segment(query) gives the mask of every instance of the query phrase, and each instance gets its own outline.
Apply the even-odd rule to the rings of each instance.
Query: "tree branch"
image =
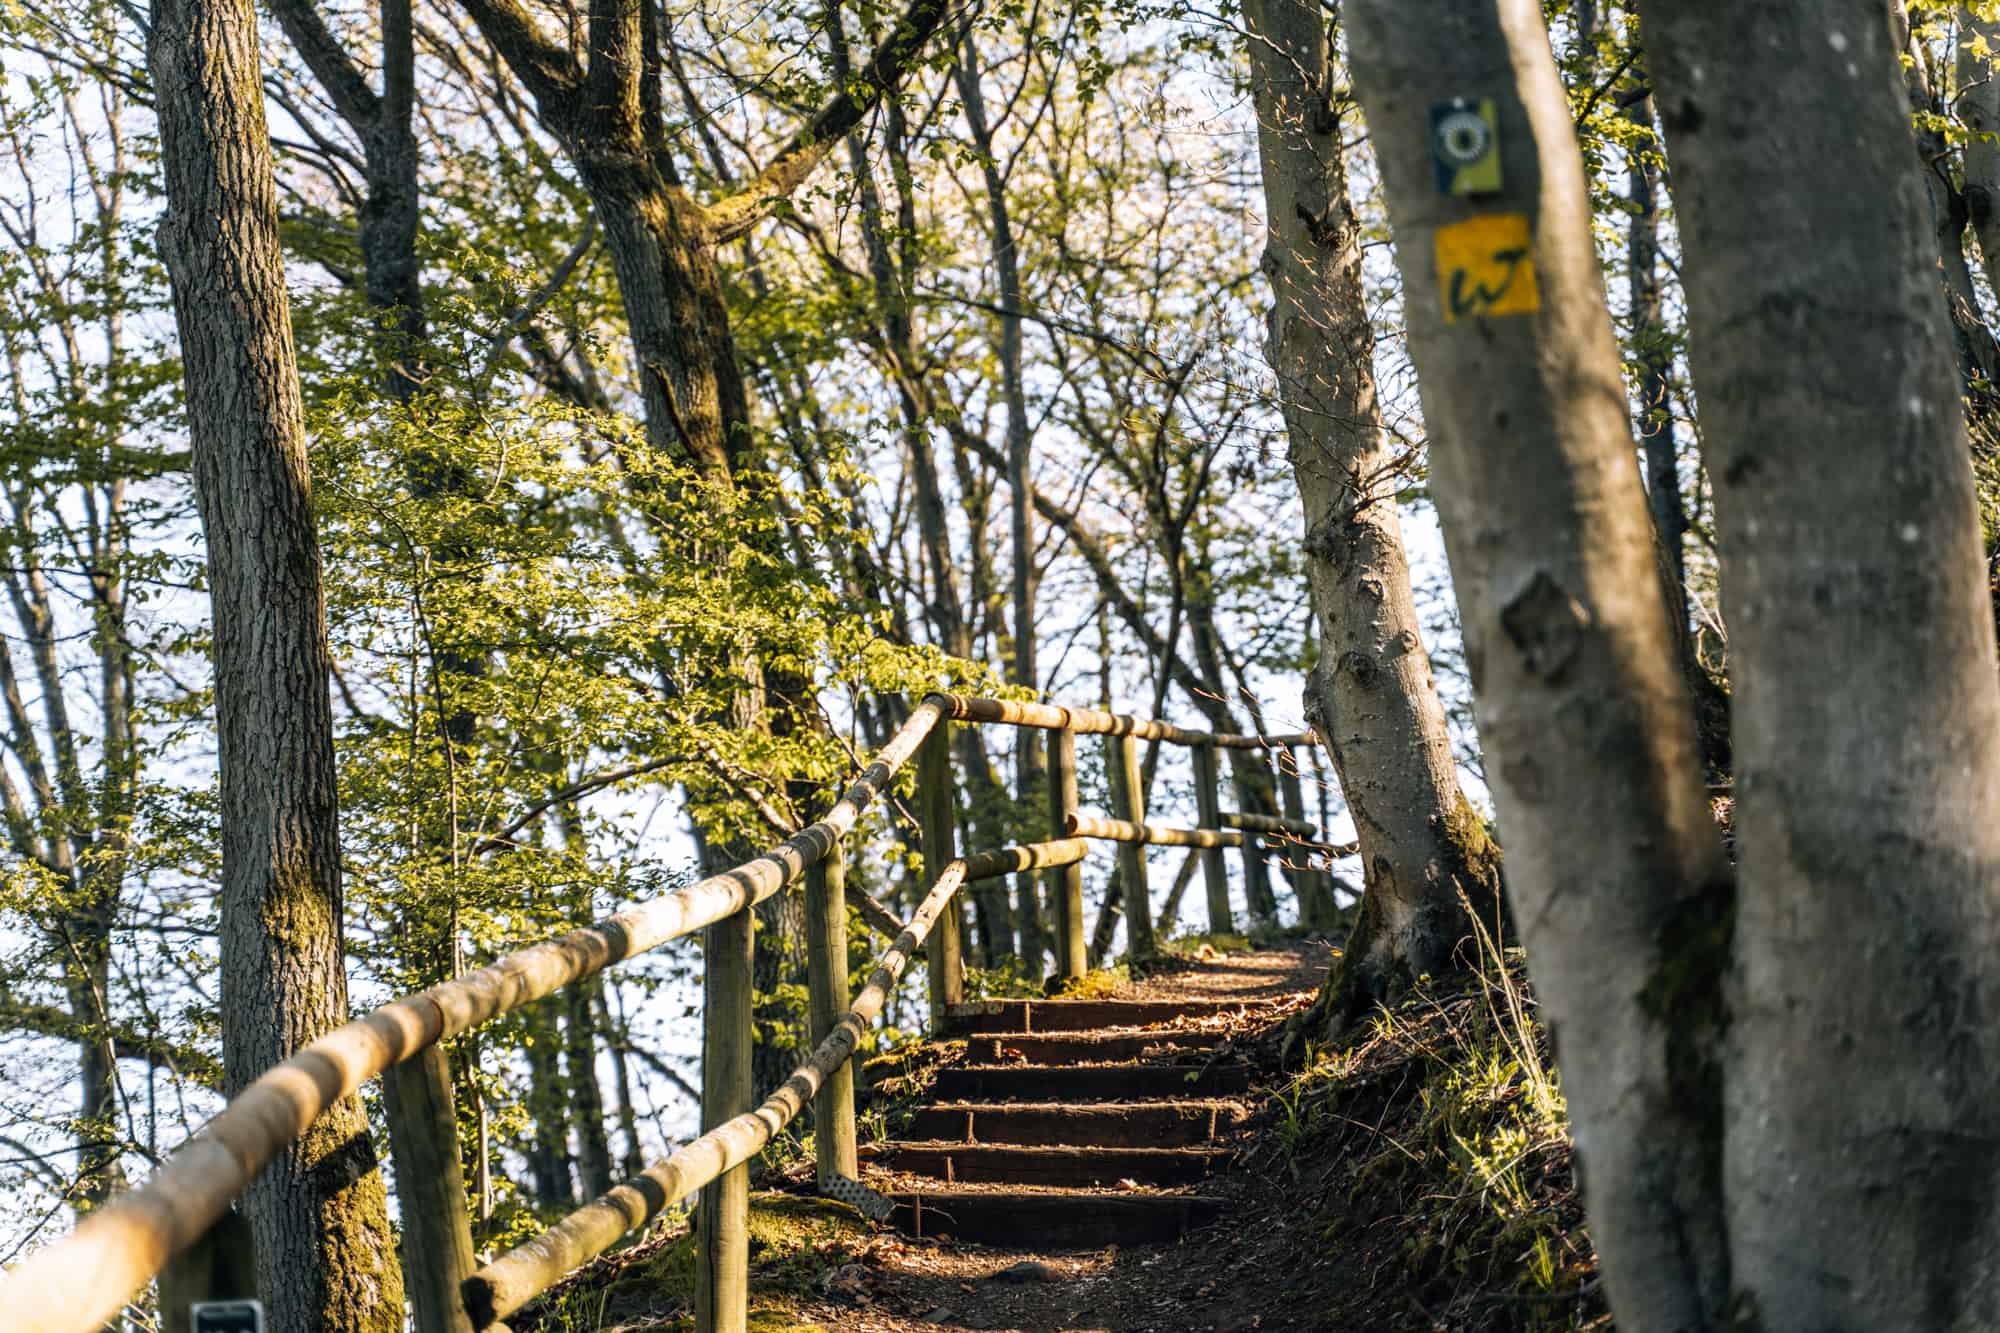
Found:
[[[862,120],[885,95],[899,84],[947,16],[948,0],[915,0],[878,48],[866,67],[831,97],[762,171],[741,191],[710,206],[705,212],[711,238],[717,245],[740,237],[768,216],[812,174],[840,140]]]
[[[381,116],[381,100],[369,86],[366,77],[335,36],[312,0],[268,0],[269,8],[292,43],[341,116],[356,134],[365,138]]]
[[[543,39],[530,13],[516,0],[459,0],[481,32],[534,97],[552,127],[574,128],[577,98],[585,81],[573,53]]]
[[[0,997],[0,1028],[82,1044],[109,1040],[116,1058],[145,1061],[214,1091],[222,1088],[222,1069],[218,1061],[202,1052],[177,1045],[160,1038],[116,1026],[107,1029],[79,1020],[67,1011],[54,1006],[22,1003]]]

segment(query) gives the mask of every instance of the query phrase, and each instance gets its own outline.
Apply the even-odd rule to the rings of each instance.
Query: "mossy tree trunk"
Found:
[[[255,14],[249,0],[156,0],[148,39],[168,205],[160,232],[184,359],[193,471],[207,549],[213,621],[223,863],[221,894],[221,1013],[226,1092],[231,1093],[349,1017],[341,916],[339,835],[324,599],[259,63]],[[367,1118],[357,1096],[336,1103],[261,1173],[246,1196],[255,1239],[257,1284],[274,1329],[395,1332],[403,1327],[403,1288]]]
[[[1373,364],[1375,337],[1362,288],[1360,232],[1349,197],[1326,20],[1313,0],[1253,0],[1245,6],[1269,229],[1262,265],[1274,292],[1266,351],[1277,377],[1307,528],[1307,565],[1321,648],[1307,687],[1306,714],[1325,740],[1358,835],[1365,874],[1364,899],[1346,948],[1312,1014],[1319,1031],[1335,1037],[1358,1015],[1424,974],[1441,975],[1472,961],[1464,903],[1489,918],[1498,900],[1500,854],[1460,790],[1447,727],[1420,632],[1397,508],[1398,465],[1381,423]]]

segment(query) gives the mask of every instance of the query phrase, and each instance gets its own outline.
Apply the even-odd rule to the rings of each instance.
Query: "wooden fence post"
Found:
[[[825,858],[806,869],[805,916],[809,993],[810,1037],[815,1047],[829,1035],[852,1002],[849,979],[844,844],[838,839]],[[818,1179],[823,1191],[836,1175],[854,1178],[859,1176],[852,1062],[844,1062],[822,1082],[813,1102]]]
[[[1088,968],[1082,895],[1082,873],[1080,863],[1049,869],[1047,881],[1057,920],[1057,978],[1064,980],[1083,977]],[[1079,810],[1074,732],[1065,727],[1049,732],[1051,838],[1067,838],[1067,818]]]
[[[1233,933],[1235,928],[1229,900],[1227,872],[1221,847],[1201,849],[1201,862],[1208,904],[1209,931],[1213,934]],[[1220,829],[1220,818],[1216,748],[1212,741],[1189,747],[1193,764],[1199,828]]]
[[[191,1306],[197,1302],[255,1299],[254,1237],[245,1214],[231,1207],[191,1246],[168,1261],[157,1277],[161,1333],[191,1333]],[[122,1321],[114,1321],[114,1327],[124,1328]]]
[[[748,907],[704,929],[704,1023],[701,1128],[705,1133],[754,1108],[751,1056],[753,919]],[[696,1215],[696,1325],[698,1333],[747,1333],[749,1169],[745,1162],[702,1189]]]
[[[382,1074],[382,1091],[391,1134],[392,1159],[402,1224],[401,1255],[407,1296],[413,1311],[415,1333],[472,1333],[461,1299],[460,1285],[476,1268],[457,1132],[456,1109],[449,1061],[443,1046],[434,1044]]]
[[[1127,925],[1129,956],[1134,962],[1152,956],[1156,951],[1148,881],[1145,844],[1117,844],[1118,870]],[[1107,759],[1114,818],[1140,824],[1145,822],[1142,773],[1137,738],[1129,734],[1107,737]]]
[[[956,856],[955,797],[950,745],[950,721],[939,721],[919,750],[917,783],[925,886],[931,885]],[[962,894],[954,898],[929,935],[926,945],[932,1027],[943,1024],[948,1006],[963,1001]]]
[[[1301,924],[1309,929],[1322,930],[1332,928],[1335,924],[1330,875],[1309,864],[1309,854],[1295,847],[1287,853],[1287,858],[1298,863],[1291,876],[1299,906]],[[1285,816],[1289,819],[1303,821],[1307,818],[1303,801],[1302,784],[1295,751],[1289,746],[1280,751],[1277,762]],[[1318,836],[1323,842],[1329,835],[1323,827]]]

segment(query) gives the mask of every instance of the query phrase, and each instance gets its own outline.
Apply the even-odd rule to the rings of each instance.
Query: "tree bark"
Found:
[[[1650,153],[1629,149],[1627,198],[1632,210],[1627,234],[1628,296],[1638,374],[1636,429],[1644,464],[1648,504],[1660,550],[1661,577],[1678,661],[1692,697],[1698,743],[1707,775],[1713,780],[1726,779],[1732,771],[1727,690],[1702,662],[1689,620],[1686,580],[1686,542],[1689,524],[1680,486],[1678,437],[1672,411],[1672,350],[1659,279],[1659,166]],[[1627,108],[1627,118],[1652,135],[1655,116],[1653,99],[1648,95]]]
[[[1642,3],[1640,13],[1673,167],[1707,466],[1715,485],[1723,594],[1732,626],[1739,875],[1724,1161],[1732,1275],[1740,1307],[1797,1328],[1970,1329],[1987,1325],[2000,1294],[1992,1084],[2000,1065],[2000,1031],[1991,1024],[2000,941],[2000,697],[1963,418],[1940,306],[1935,232],[1914,156],[1896,43],[1881,5],[1867,0],[1794,0],[1766,5]],[[1773,173],[1807,162],[1838,163],[1843,188],[1823,191],[1792,178],[1773,207]]]
[[[260,87],[255,17],[248,0],[155,0],[149,46],[168,202],[160,234],[180,332],[197,497],[207,540],[214,629],[223,851],[221,975],[225,1089],[234,1094],[267,1068],[347,1019],[328,647],[298,379],[278,238],[276,196]],[[402,1328],[403,1291],[371,1138],[358,1097],[338,1102],[260,1176],[246,1197],[256,1238],[257,1279],[274,1329],[393,1330]]]
[[[1486,918],[1498,901],[1499,855],[1458,785],[1455,760],[1417,618],[1396,502],[1398,468],[1380,420],[1373,363],[1375,337],[1362,286],[1360,232],[1349,197],[1327,26],[1314,0],[1249,0],[1246,10],[1268,229],[1262,267],[1275,293],[1265,350],[1277,378],[1307,528],[1306,559],[1321,656],[1307,684],[1306,714],[1325,738],[1359,838],[1366,883],[1362,908],[1313,1016],[1330,1036],[1423,974],[1443,975],[1474,961],[1459,945],[1469,932],[1461,896]]]
[[[362,143],[365,187],[358,227],[366,302],[377,318],[375,354],[383,398],[398,407],[411,404],[425,381],[427,318],[416,247],[421,199],[415,133],[415,50],[410,0],[383,0],[380,10],[382,89],[378,95],[311,0],[270,0],[273,13],[334,107]],[[468,1327],[457,1297],[459,1282],[471,1273],[471,1222],[462,1173],[451,1062],[440,1049],[391,1072],[385,1080],[385,1110],[401,1215],[408,1290],[419,1333],[454,1333]],[[450,976],[455,944],[433,904],[405,911],[400,927],[404,959],[427,984]],[[471,484],[464,468],[421,447],[404,459],[413,490],[422,497],[463,491]],[[443,718],[439,737],[446,747],[470,746],[478,719],[463,707]],[[447,649],[430,663],[432,672],[460,678],[485,673],[484,659]],[[441,552],[446,566],[461,564],[471,555],[459,542]],[[437,842],[455,847],[454,829]]]
[[[1439,0],[1416,19],[1399,0],[1346,0],[1353,77],[1374,139],[1395,237],[1430,446],[1430,473],[1454,577],[1489,778],[1509,863],[1509,897],[1560,1052],[1593,1232],[1620,1325],[1642,1331],[1711,1328],[1723,1317],[1728,1291],[1717,1158],[1721,1101],[1715,1044],[1722,1008],[1717,950],[1730,931],[1732,887],[1701,785],[1689,704],[1676,664],[1619,362],[1591,231],[1589,196],[1572,120],[1536,0]],[[1429,139],[1430,108],[1458,97],[1493,100],[1501,174],[1497,188],[1468,198],[1439,190]]]

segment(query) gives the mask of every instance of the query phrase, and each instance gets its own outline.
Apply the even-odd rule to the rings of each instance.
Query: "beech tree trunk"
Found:
[[[1991,1021],[2000,971],[2000,689],[1965,432],[1937,277],[1937,249],[1891,29],[1874,0],[1789,0],[1754,6],[1708,2],[1639,6],[1673,169],[1707,465],[1715,486],[1723,594],[1732,627],[1739,875],[1723,1160],[1732,1277],[1740,1308],[1792,1328],[1891,1330],[1988,1328],[2000,1296],[2000,1208],[1995,1207],[2000,1032]],[[1789,173],[1809,162],[1838,163],[1841,189],[1823,190]]]
[[[1732,913],[1732,885],[1702,789],[1689,703],[1677,666],[1591,225],[1588,185],[1537,0],[1439,0],[1414,16],[1406,0],[1346,0],[1352,75],[1375,143],[1405,287],[1411,355],[1419,372],[1432,480],[1454,577],[1489,777],[1507,853],[1509,895],[1544,1009],[1558,1038],[1593,1232],[1620,1327],[1638,1330],[1708,1329],[1721,1321],[1728,1295],[1718,1169],[1720,960]],[[1493,101],[1502,171],[1496,188],[1468,197],[1440,191],[1429,142],[1431,107],[1455,98]]]
[[[1460,894],[1489,918],[1497,901],[1500,856],[1459,788],[1446,723],[1420,633],[1396,504],[1396,462],[1381,425],[1373,365],[1374,335],[1362,289],[1360,232],[1349,198],[1326,20],[1315,0],[1251,0],[1245,5],[1268,225],[1262,265],[1274,294],[1266,351],[1278,381],[1307,528],[1307,566],[1321,655],[1307,685],[1306,714],[1328,743],[1338,781],[1356,825],[1365,872],[1363,905],[1315,1012],[1326,1030],[1337,1033],[1364,1009],[1403,990],[1416,976],[1446,974],[1476,957],[1458,947],[1469,932]]]
[[[223,851],[221,970],[225,1091],[234,1094],[269,1067],[348,1018],[342,937],[339,848],[324,603],[256,40],[255,15],[248,0],[155,0],[149,46],[168,202],[160,234],[182,346],[195,483],[207,546],[213,612]],[[257,1284],[274,1329],[401,1330],[404,1293],[367,1120],[357,1097],[335,1105],[259,1176],[246,1198],[256,1241]]]

